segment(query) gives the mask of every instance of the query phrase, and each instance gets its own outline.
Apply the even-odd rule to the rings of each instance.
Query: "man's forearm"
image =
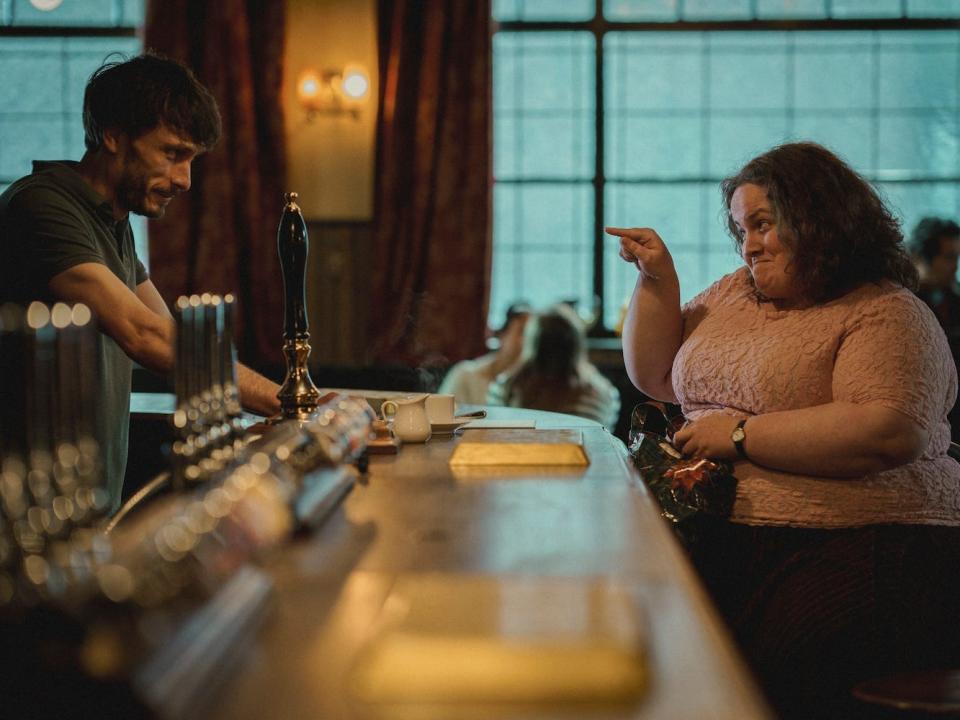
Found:
[[[251,412],[268,417],[275,415],[280,411],[280,403],[277,396],[280,386],[242,364],[237,362],[237,370],[239,389],[241,402],[244,408]]]

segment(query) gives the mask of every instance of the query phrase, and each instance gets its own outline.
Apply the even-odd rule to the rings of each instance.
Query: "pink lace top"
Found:
[[[746,524],[839,527],[881,523],[960,525],[960,465],[946,454],[951,436],[946,416],[958,392],[956,371],[945,337],[932,312],[909,291],[889,283],[866,285],[836,300],[809,308],[781,311],[757,300],[746,267],[726,276],[684,306],[684,340],[673,365],[673,387],[684,414],[692,420],[715,411],[742,416],[811,406],[837,400],[859,403],[878,403],[911,417],[930,432],[930,443],[920,459],[909,464],[862,478],[833,479],[789,474],[739,461],[734,469],[739,482],[732,520]]]

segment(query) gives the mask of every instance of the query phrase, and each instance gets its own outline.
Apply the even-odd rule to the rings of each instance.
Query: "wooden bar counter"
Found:
[[[490,408],[490,419],[534,420],[538,429],[579,429],[590,464],[579,469],[534,467],[506,473],[457,475],[448,464],[452,451],[474,431],[402,446],[398,454],[372,456],[369,471],[319,529],[273,552],[262,564],[275,583],[274,604],[266,621],[227,679],[208,716],[223,719],[301,718],[458,717],[509,718],[559,717],[737,719],[771,717],[726,632],[634,469],[621,442],[594,423],[570,416],[504,408]],[[640,698],[625,705],[491,705],[471,709],[455,704],[426,708],[415,705],[375,705],[358,698],[353,690],[361,651],[377,633],[388,598],[398,587],[462,581],[461,586],[532,583],[542,588],[611,583],[627,592],[645,630],[644,650],[650,678]],[[467,604],[457,610],[466,616],[484,611]],[[416,675],[416,667],[400,669]]]

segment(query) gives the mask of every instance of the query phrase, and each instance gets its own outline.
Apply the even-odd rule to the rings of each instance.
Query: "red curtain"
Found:
[[[254,0],[219,0],[210,3],[185,0],[150,0],[147,8],[145,47],[186,63],[217,98],[223,122],[223,135],[217,147],[193,163],[192,190],[171,203],[164,218],[150,222],[151,278],[169,303],[179,295],[199,292],[234,293],[238,300],[238,348],[241,359],[257,368],[281,363],[283,299],[282,282],[275,237],[284,205],[285,149],[281,95],[283,64],[285,3]]]
[[[380,100],[377,134],[377,170],[370,305],[370,344],[375,360],[385,363],[443,364],[484,352],[491,251],[491,146],[490,137],[491,91],[490,2],[453,0],[379,0]]]

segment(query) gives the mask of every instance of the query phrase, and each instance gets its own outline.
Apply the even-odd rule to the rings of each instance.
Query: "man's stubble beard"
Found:
[[[135,214],[154,219],[159,219],[164,215],[165,206],[161,205],[155,210],[147,210],[147,200],[149,193],[146,180],[143,176],[127,172],[121,179],[117,187],[117,197],[122,207]]]

